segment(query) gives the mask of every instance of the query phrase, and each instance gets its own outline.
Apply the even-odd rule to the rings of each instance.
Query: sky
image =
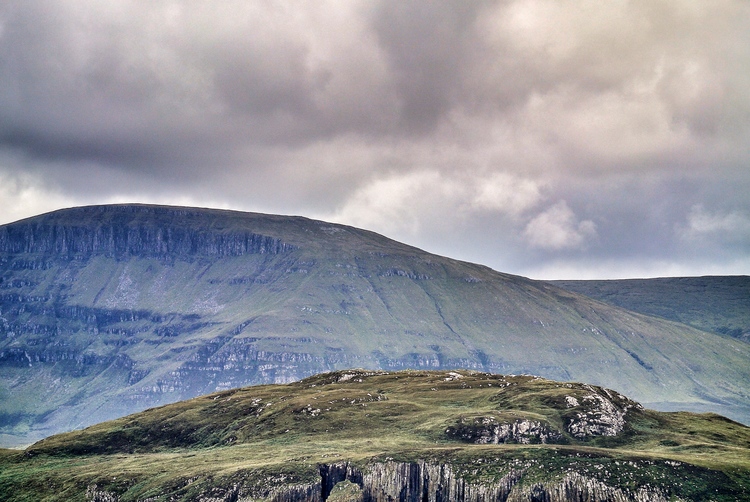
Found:
[[[93,204],[133,202],[198,206],[304,216],[362,227],[432,252],[539,279],[577,279],[750,274],[750,3],[746,0],[681,0],[325,1],[249,1],[7,0],[0,4],[0,224],[60,208]]]

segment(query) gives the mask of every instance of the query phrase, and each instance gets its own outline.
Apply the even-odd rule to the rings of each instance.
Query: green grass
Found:
[[[218,393],[154,409],[82,430],[50,437],[22,451],[0,450],[0,497],[4,500],[83,500],[91,486],[120,496],[122,501],[148,498],[193,500],[201,493],[242,485],[244,493],[269,494],[273,488],[319,481],[318,465],[348,461],[365,470],[370,463],[389,461],[447,463],[468,483],[486,483],[500,479],[512,469],[524,470],[519,486],[562,479],[571,472],[626,491],[653,485],[686,500],[737,500],[750,489],[750,429],[720,416],[657,412],[633,407],[626,413],[627,425],[617,437],[591,437],[580,441],[564,429],[571,411],[565,403],[565,396],[608,395],[599,388],[522,376],[511,377],[462,371],[458,373],[415,371],[381,374],[352,371],[318,375],[294,384],[251,387]],[[562,431],[561,444],[475,444],[463,442],[445,432],[463,417],[489,415],[512,422],[517,419],[543,420]]]
[[[550,281],[554,284],[605,302],[645,314],[652,315],[684,323],[700,329],[750,341],[750,306],[747,301],[750,296],[750,276],[706,276],[696,277],[613,280],[567,281]]]

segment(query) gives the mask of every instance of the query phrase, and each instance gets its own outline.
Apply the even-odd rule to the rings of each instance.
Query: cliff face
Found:
[[[28,220],[12,225],[0,227],[0,253],[44,255],[51,259],[87,259],[97,255],[122,258],[126,256],[155,257],[174,259],[178,257],[214,257],[237,256],[248,254],[277,254],[291,251],[296,248],[280,239],[249,232],[230,229],[192,228],[182,225],[164,225],[164,219],[175,221],[198,213],[182,210],[143,206],[113,206],[105,209],[93,220],[82,210],[73,210],[72,220],[64,219],[58,222],[54,219]],[[138,217],[151,216],[151,221],[134,220],[134,216]],[[75,219],[75,212],[81,213],[80,219]]]
[[[561,479],[535,483],[524,483],[524,469],[512,469],[498,480],[473,483],[455,474],[453,467],[449,464],[411,463],[388,462],[369,465],[364,472],[350,465],[321,465],[321,500],[327,500],[336,483],[349,481],[360,487],[361,493],[358,499],[364,502],[398,501],[403,502],[485,502],[493,501],[512,502],[573,502],[585,500],[591,502],[665,502],[669,499],[658,490],[642,487],[633,492],[614,488],[596,480],[574,473],[567,474]]]
[[[557,479],[539,482],[526,482],[524,469],[512,469],[497,480],[472,482],[456,474],[451,464],[435,464],[423,462],[383,462],[371,464],[362,469],[348,463],[319,465],[320,480],[312,483],[287,486],[274,489],[247,490],[239,484],[227,487],[213,486],[196,495],[194,500],[202,502],[229,502],[259,500],[278,502],[485,502],[663,502],[680,500],[662,489],[649,486],[625,489],[610,486],[600,481],[572,472]],[[87,488],[86,497],[89,502],[119,502],[119,496],[92,485]],[[337,495],[337,488],[346,485],[348,489],[346,495]]]

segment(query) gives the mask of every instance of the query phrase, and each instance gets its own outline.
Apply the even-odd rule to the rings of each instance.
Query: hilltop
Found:
[[[305,218],[192,208],[139,205],[114,205],[65,209],[0,227],[0,432],[0,445],[25,444],[56,432],[75,429],[152,407],[216,391],[254,384],[291,382],[324,371],[355,367],[378,370],[463,368],[503,374],[533,374],[553,379],[583,381],[617,390],[653,408],[714,411],[750,423],[750,344],[666,320],[630,312],[548,284],[435,255],[364,230]]]
[[[409,371],[397,372],[350,370],[314,376],[293,384],[258,386],[221,392],[150,410],[82,430],[47,438],[21,452],[0,452],[0,495],[4,500],[189,501],[357,501],[579,501],[648,501],[691,500],[740,501],[750,492],[750,429],[719,416],[655,412],[612,390],[587,384],[558,382],[530,376],[499,375],[467,371]]]

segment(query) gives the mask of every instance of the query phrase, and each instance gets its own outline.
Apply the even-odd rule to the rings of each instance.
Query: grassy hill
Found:
[[[563,281],[550,281],[555,285],[614,305],[645,314],[657,316],[687,324],[702,330],[729,335],[750,343],[750,276],[706,276],[693,277],[615,280]]]
[[[82,430],[50,437],[22,451],[0,450],[0,499],[11,501],[42,500],[157,501],[178,500],[330,500],[533,501],[601,500],[638,501],[696,500],[741,501],[750,493],[750,428],[713,414],[667,413],[648,410],[615,391],[580,383],[563,383],[530,376],[508,376],[466,371],[431,371],[375,372],[349,370],[315,376],[296,383],[234,389],[150,410]]]
[[[662,319],[633,313],[545,283],[493,271],[486,267],[437,256],[360,229],[302,218],[189,208],[125,205],[85,207],[59,211],[0,227],[0,441],[1,445],[26,444],[56,432],[75,429],[151,407],[212,392],[258,383],[286,383],[321,372],[353,367],[388,370],[465,368],[496,373],[534,374],[554,379],[584,381],[614,389],[655,408],[715,411],[750,424],[750,344]]]

